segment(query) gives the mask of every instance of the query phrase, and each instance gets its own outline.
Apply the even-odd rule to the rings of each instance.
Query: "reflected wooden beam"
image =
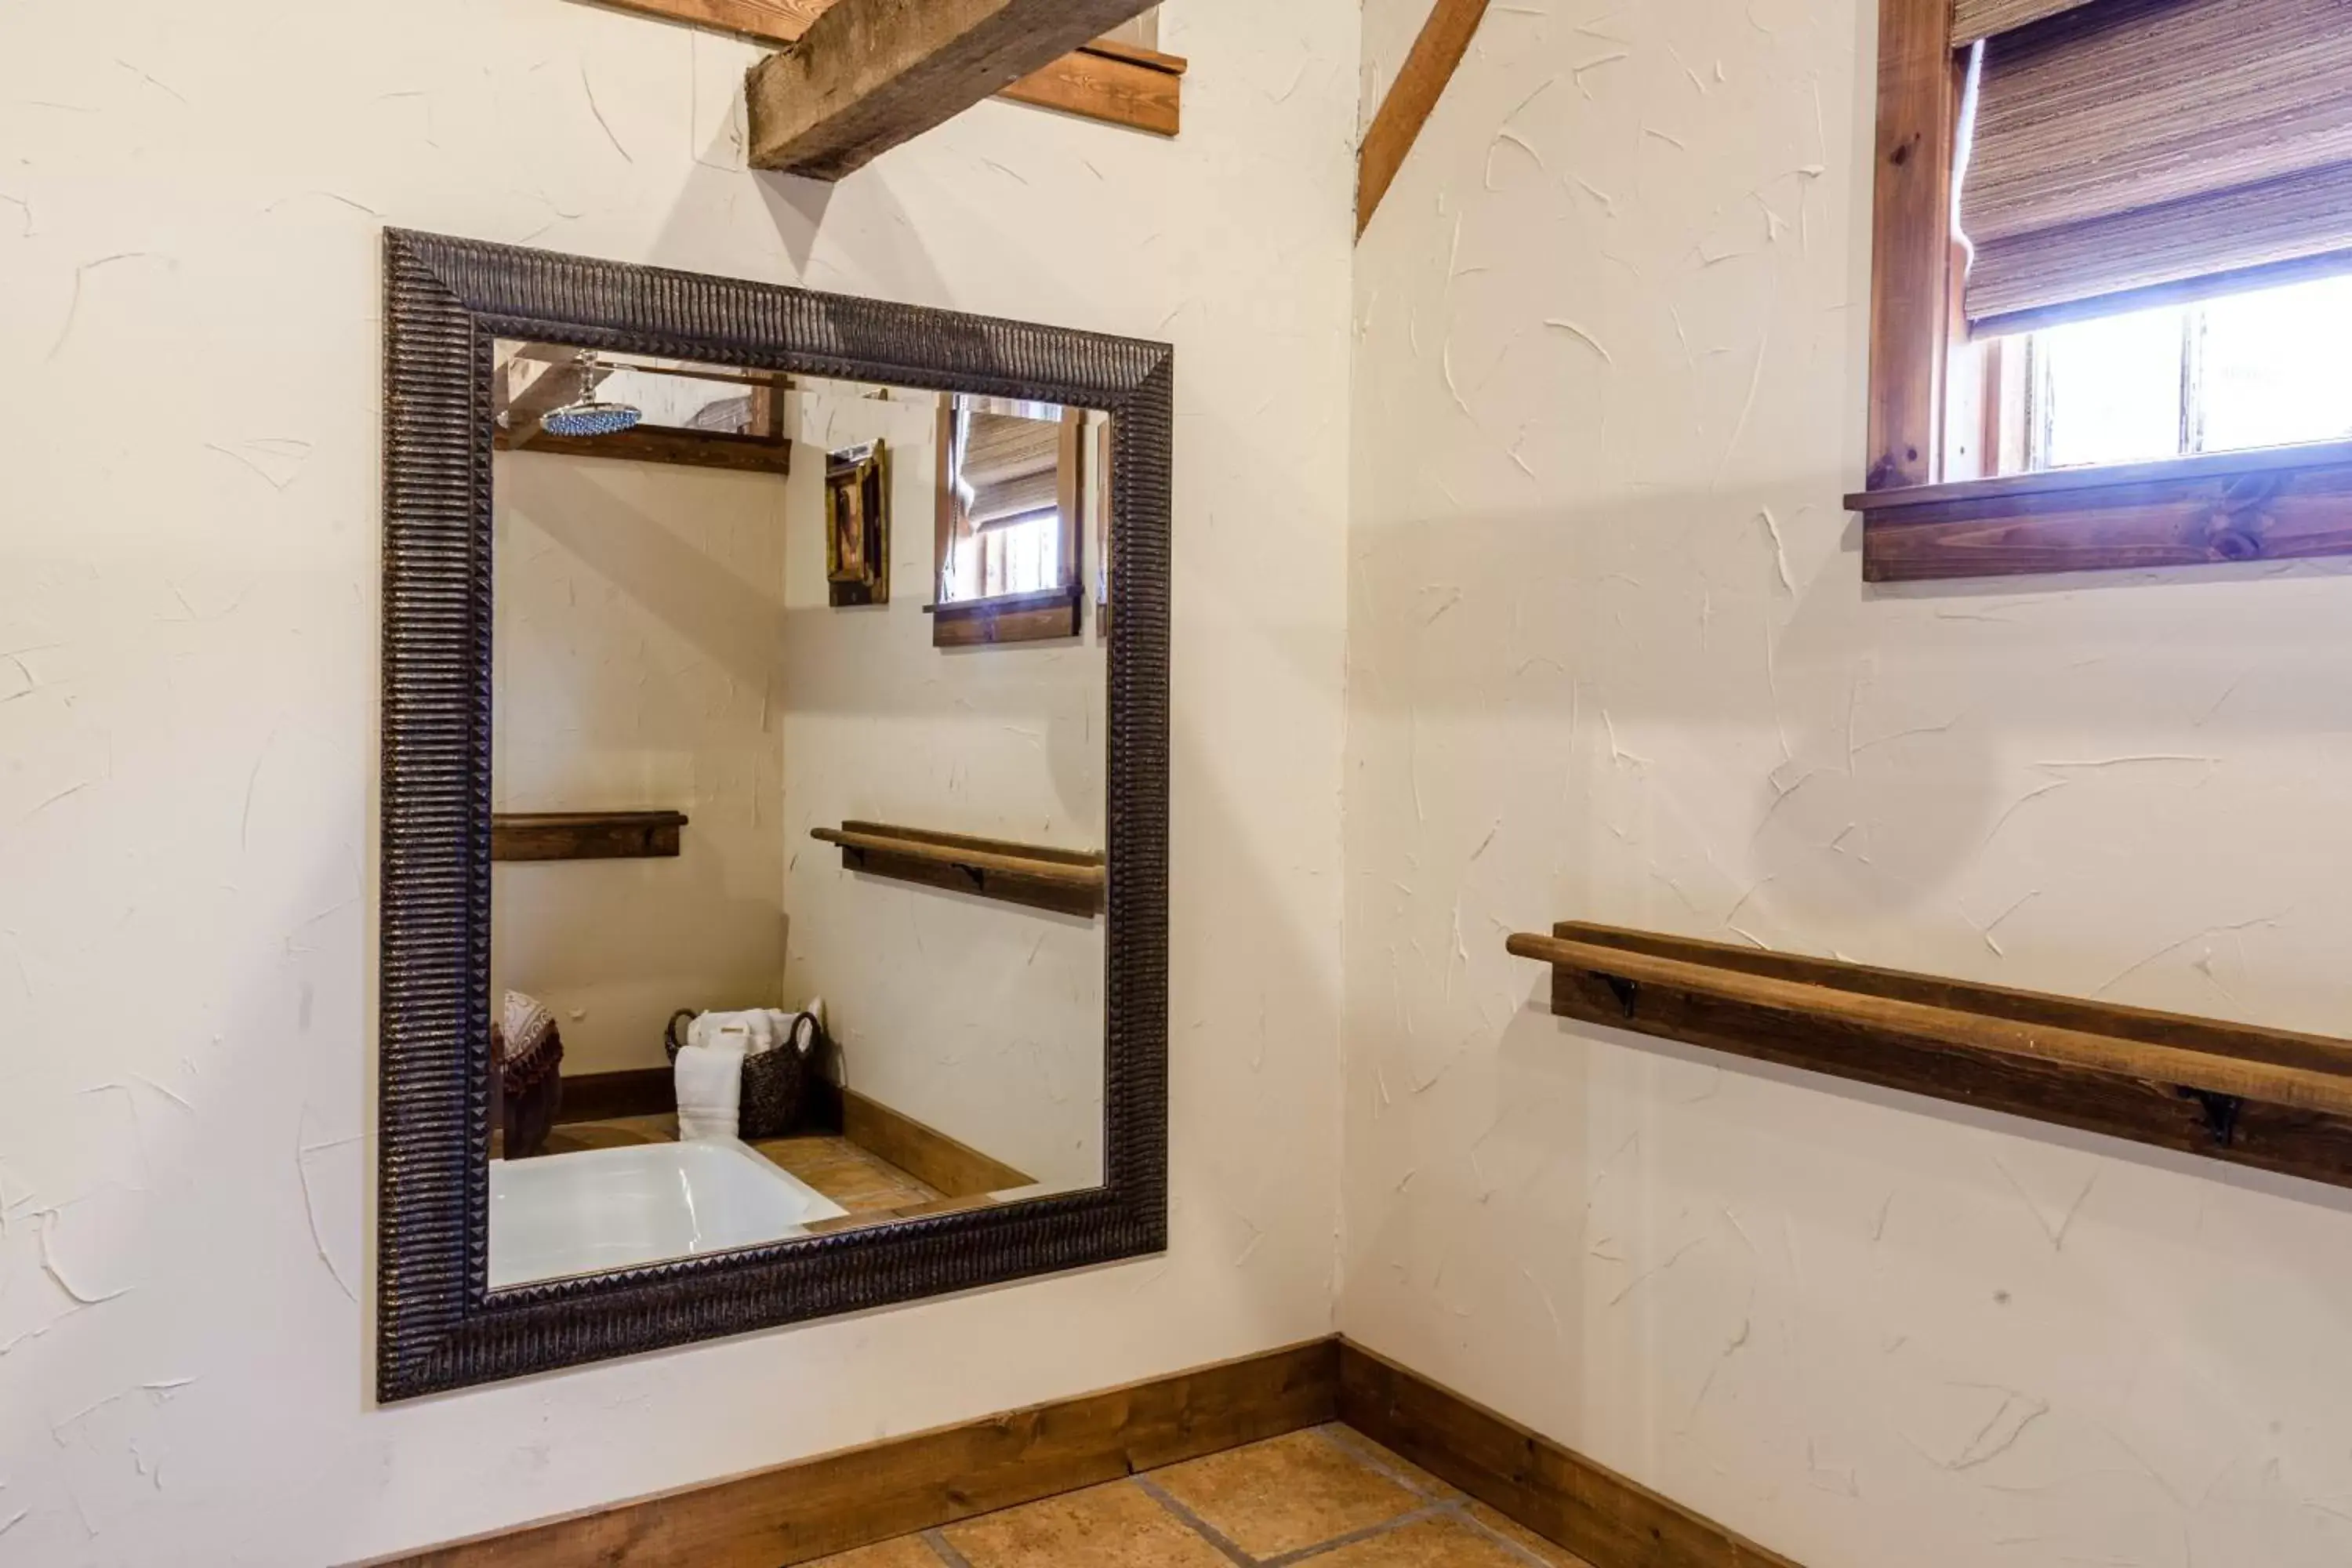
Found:
[[[1150,0],[836,0],[790,50],[761,62],[748,79],[751,166],[835,181],[882,153],[942,123],[1150,7]]]

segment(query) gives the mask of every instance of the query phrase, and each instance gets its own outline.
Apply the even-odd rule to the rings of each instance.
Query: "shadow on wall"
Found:
[[[2061,852],[2147,864],[2140,845],[2158,846],[2176,874],[2231,887],[2239,855],[2212,826],[2235,812],[2210,784],[2229,745],[2305,741],[2315,712],[2352,710],[2352,662],[2313,663],[2308,616],[2350,567],[2317,561],[1868,591],[1859,581],[1858,528],[1834,505],[1838,476],[1821,473],[1729,498],[1695,493],[1595,507],[1359,527],[1355,547],[1351,699],[1367,755],[1349,784],[1391,821],[1460,820],[1551,845],[1549,890],[1526,921],[1574,914],[1765,942],[1771,931],[1862,931],[1959,902],[1995,958],[2004,951],[1990,926],[2030,889],[1983,886],[2020,835]],[[2116,845],[2099,815],[2128,783],[2146,839]],[[2096,968],[2096,956],[2061,952],[2053,973]],[[1612,879],[1593,872],[1594,858],[1639,863]],[[2262,914],[2226,908],[2217,926]],[[1629,879],[1657,895],[1626,902]]]

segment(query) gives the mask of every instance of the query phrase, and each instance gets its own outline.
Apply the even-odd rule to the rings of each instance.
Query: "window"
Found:
[[[1080,631],[1085,413],[1058,406],[960,397],[945,400],[939,420],[938,576],[933,627],[935,647],[1075,637]]]
[[[1868,471],[1851,505],[1864,514],[1865,576],[1877,580],[2352,552],[2352,36],[2336,0],[1882,0]]]
[[[2342,439],[2352,437],[2352,276],[2323,279],[2051,327],[2022,339],[2027,374],[2019,442],[2022,468],[2033,471]]]

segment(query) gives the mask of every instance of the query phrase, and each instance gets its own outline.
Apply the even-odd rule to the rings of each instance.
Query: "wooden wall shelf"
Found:
[[[848,821],[839,828],[814,828],[812,837],[839,846],[845,868],[1066,913],[1091,916],[1101,912],[1108,884],[1103,855],[860,821]]]
[[[492,859],[500,862],[626,858],[675,858],[680,854],[681,831],[689,818],[676,811],[617,811],[584,813],[497,814],[493,818]]]
[[[1581,922],[1562,922],[1549,935],[1512,935],[1509,952],[1553,966],[1553,1013],[1738,1055],[2352,1187],[2352,1042]]]

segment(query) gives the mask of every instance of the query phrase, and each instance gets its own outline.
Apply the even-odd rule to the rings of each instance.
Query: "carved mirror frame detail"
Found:
[[[1172,350],[1164,344],[391,229],[385,240],[386,323],[377,1258],[377,1396],[387,1402],[1159,1252],[1166,1247],[1168,710]],[[1115,622],[1109,637],[1104,1185],[1094,1189],[492,1292],[488,1286],[488,1002],[491,910],[492,366],[499,337],[1109,410],[1116,434]]]

